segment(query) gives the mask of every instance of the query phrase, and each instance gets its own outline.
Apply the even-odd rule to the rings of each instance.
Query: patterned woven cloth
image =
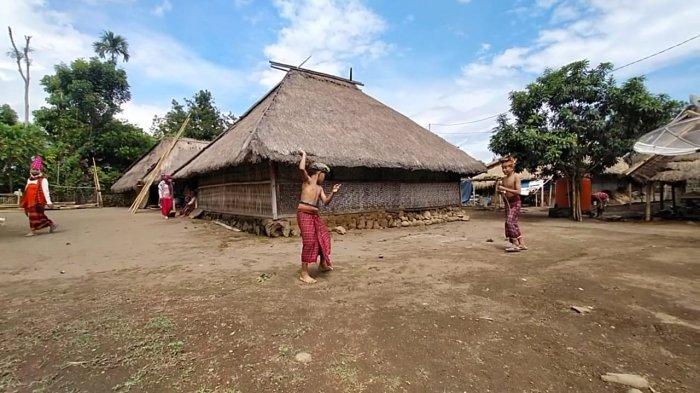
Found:
[[[516,198],[509,198],[508,202],[506,205],[506,211],[505,234],[506,238],[511,239],[517,239],[522,237],[519,224],[519,219],[521,211],[521,199],[516,196]]]
[[[43,205],[36,204],[30,207],[24,209],[29,219],[30,228],[34,231],[53,226],[53,222],[45,215],[45,211]]]
[[[302,263],[316,263],[319,255],[323,265],[332,266],[332,262],[330,257],[331,253],[331,239],[330,234],[325,223],[317,213],[297,211],[297,222],[300,229],[302,240],[302,248],[301,259]]]

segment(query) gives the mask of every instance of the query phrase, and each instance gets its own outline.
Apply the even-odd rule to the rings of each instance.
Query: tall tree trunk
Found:
[[[29,124],[29,93],[30,75],[29,70],[31,61],[29,58],[29,53],[31,52],[30,45],[31,36],[24,36],[25,40],[25,45],[22,51],[18,49],[15,43],[11,27],[8,26],[8,32],[12,46],[13,51],[9,55],[15,59],[20,74],[24,82],[25,95],[24,96],[25,109],[24,124],[26,128]],[[23,59],[26,71],[23,71],[21,63]]]
[[[580,185],[581,179],[577,178],[579,177],[575,175],[571,177],[571,188],[572,192],[571,205],[571,214],[572,220],[577,221],[582,221]]]

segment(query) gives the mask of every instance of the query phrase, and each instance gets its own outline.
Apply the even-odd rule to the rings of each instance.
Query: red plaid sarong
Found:
[[[35,231],[48,227],[53,226],[53,222],[45,215],[45,211],[44,206],[38,204],[24,209],[29,219],[30,228]]]
[[[160,200],[161,208],[161,212],[163,216],[168,217],[172,209],[173,203],[173,199],[169,197],[167,198],[161,198]]]
[[[297,211],[297,222],[300,229],[302,240],[302,248],[301,259],[302,263],[316,263],[319,256],[323,259],[320,260],[328,266],[332,266],[331,257],[331,239],[330,234],[325,223],[317,213]]]
[[[521,211],[521,200],[519,196],[514,197],[507,200],[506,209],[505,236],[509,239],[517,239],[522,237],[519,224],[519,219]]]

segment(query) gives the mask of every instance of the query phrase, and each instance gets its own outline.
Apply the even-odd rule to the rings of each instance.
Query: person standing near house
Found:
[[[159,201],[161,212],[165,219],[169,219],[169,214],[172,209],[173,205],[173,190],[172,179],[168,174],[163,174],[160,181],[158,185]]]
[[[43,175],[43,159],[39,156],[35,156],[30,167],[30,173],[21,202],[21,205],[24,209],[25,213],[29,219],[30,231],[24,236],[35,236],[39,230],[48,227],[50,233],[54,232],[58,226],[45,215],[45,208],[53,206],[50,196],[48,180]]]
[[[604,191],[598,191],[600,192],[593,193],[591,197],[593,202],[596,207],[596,217],[602,217],[606,206],[607,206],[609,199],[609,194]]]
[[[498,189],[502,194],[506,202],[506,211],[505,236],[512,245],[505,249],[509,252],[516,252],[528,250],[524,243],[519,223],[521,208],[521,200],[520,196],[521,188],[521,184],[520,179],[515,170],[516,159],[509,156],[501,159],[501,165],[504,176]]]
[[[297,222],[299,226],[302,238],[301,271],[299,279],[303,282],[311,284],[317,281],[309,275],[309,264],[315,264],[320,256],[321,261],[318,271],[323,272],[332,270],[331,249],[331,240],[330,233],[325,223],[319,215],[319,205],[322,201],[326,206],[331,202],[342,185],[334,184],[330,195],[326,195],[321,185],[325,179],[326,174],[330,172],[330,168],[325,164],[318,162],[313,163],[307,171],[306,167],[307,155],[302,149],[299,167],[302,178],[301,196],[297,211]]]

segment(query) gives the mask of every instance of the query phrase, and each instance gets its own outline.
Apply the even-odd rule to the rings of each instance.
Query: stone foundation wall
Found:
[[[330,230],[344,235],[347,231],[371,229],[381,229],[420,226],[458,221],[469,221],[469,216],[460,208],[453,207],[420,211],[377,212],[331,215],[322,215]],[[276,220],[268,219],[235,216],[228,214],[205,212],[202,218],[218,221],[244,232],[273,237],[287,237],[299,235],[299,229],[295,218],[288,218]]]

